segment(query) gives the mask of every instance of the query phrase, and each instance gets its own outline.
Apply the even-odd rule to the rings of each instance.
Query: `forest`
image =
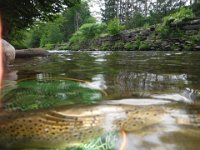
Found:
[[[60,8],[52,14],[47,11],[45,16],[39,17],[28,21],[28,25],[23,25],[21,21],[16,22],[12,27],[12,29],[6,37],[17,49],[26,48],[34,48],[39,47],[47,49],[71,49],[73,50],[95,48],[102,50],[113,49],[126,49],[136,50],[140,49],[139,47],[146,49],[151,47],[151,41],[142,40],[144,37],[137,37],[137,39],[131,42],[124,41],[120,40],[114,43],[104,42],[99,45],[97,39],[119,35],[121,33],[133,32],[135,30],[141,30],[156,27],[154,34],[160,34],[159,38],[164,38],[171,33],[171,22],[176,28],[176,36],[183,36],[180,25],[187,21],[194,20],[200,16],[200,0],[153,0],[155,1],[147,0],[97,0],[95,1],[83,0],[69,7]],[[95,17],[90,10],[91,5],[99,4],[101,17],[100,19],[95,18]],[[200,33],[198,33],[189,37],[192,42],[200,42]],[[187,51],[193,48],[195,44],[185,45]],[[48,8],[54,10],[50,6],[52,4],[47,2]]]

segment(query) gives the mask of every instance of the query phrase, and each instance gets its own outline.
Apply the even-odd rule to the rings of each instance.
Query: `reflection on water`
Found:
[[[43,74],[53,76],[61,76],[91,81],[91,85],[95,88],[106,90],[108,94],[107,99],[117,99],[139,97],[148,97],[155,94],[178,94],[192,101],[199,99],[200,72],[198,68],[200,67],[198,53],[177,53],[147,52],[143,53],[139,52],[74,52],[66,51],[68,52],[53,53],[47,58],[37,58],[25,60],[16,60],[16,64],[14,67],[18,72],[18,79],[28,78],[35,76],[40,76]]]
[[[61,51],[53,51],[50,56],[45,58],[21,59],[17,59],[9,74],[5,76],[5,89],[7,93],[4,98],[4,106],[9,106],[14,103],[11,108],[19,108],[20,104],[28,104],[24,108],[29,108],[27,112],[16,112],[16,109],[8,109],[12,112],[6,112],[7,109],[2,110],[0,117],[0,147],[7,147],[12,148],[18,145],[19,149],[35,147],[33,148],[45,148],[66,147],[72,145],[81,145],[90,149],[95,149],[87,146],[96,145],[93,143],[102,143],[107,147],[111,146],[114,149],[119,149],[124,138],[119,134],[123,131],[126,134],[127,140],[126,150],[130,150],[139,149],[143,150],[190,149],[198,149],[200,137],[200,102],[200,53],[192,52],[97,52],[83,52]],[[45,106],[48,99],[53,104],[46,107],[42,105],[45,101]],[[110,144],[112,137],[106,136],[115,133],[115,140]],[[36,108],[36,103],[38,111],[30,111],[32,107]],[[64,78],[77,80],[64,81]],[[90,143],[91,139],[98,140]],[[71,91],[65,87],[70,87]],[[48,108],[44,110],[40,108]],[[4,133],[5,130],[9,132]],[[68,101],[63,103],[67,99]]]

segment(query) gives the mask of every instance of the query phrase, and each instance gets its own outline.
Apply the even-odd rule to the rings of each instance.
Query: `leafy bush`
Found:
[[[140,13],[135,13],[134,15],[128,18],[127,18],[125,26],[126,26],[126,29],[130,29],[134,28],[141,27],[146,23],[147,23],[146,17],[145,17]]]
[[[70,48],[74,49],[78,49],[83,46],[88,44],[89,42],[90,41],[95,38],[100,36],[102,34],[106,32],[106,24],[93,23],[90,23],[82,25],[78,31],[74,34],[73,35],[70,40],[69,43]]]
[[[167,35],[167,37],[172,33],[173,35],[172,36],[181,33],[181,32],[177,31],[180,33],[175,34],[173,34],[172,30],[171,26],[174,25],[177,29],[178,31],[178,25],[184,22],[185,21],[193,19],[195,16],[191,9],[189,8],[183,7],[178,11],[167,16],[163,18],[163,22],[157,29],[157,30],[160,34],[162,37],[166,37]]]
[[[91,39],[97,37],[101,34],[106,32],[106,24],[91,23],[87,23],[89,24],[85,24],[81,26],[80,30],[84,35],[85,37]]]
[[[119,19],[115,18],[113,19],[108,23],[108,27],[107,28],[108,32],[110,35],[114,35],[119,34],[119,32],[123,30],[125,27],[121,25]]]
[[[163,22],[162,26],[169,26],[173,24],[173,25],[177,25],[183,22],[194,18],[195,16],[193,12],[190,8],[183,7],[178,11],[163,18]]]

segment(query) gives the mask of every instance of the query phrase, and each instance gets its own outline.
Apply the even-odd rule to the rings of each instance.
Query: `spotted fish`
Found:
[[[67,147],[69,146],[87,142],[95,138],[100,136],[105,133],[113,131],[120,131],[133,132],[156,124],[162,121],[162,116],[165,111],[163,107],[159,106],[139,106],[117,105],[91,105],[93,106],[71,107],[72,108],[66,107],[40,111],[22,112],[2,112],[0,115],[0,148],[2,149],[16,147],[27,147],[46,148],[50,148]]]

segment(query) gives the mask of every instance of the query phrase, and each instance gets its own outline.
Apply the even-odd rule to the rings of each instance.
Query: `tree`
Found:
[[[6,1],[2,0],[0,2],[0,12],[2,16],[3,26],[3,38],[10,40],[10,36],[13,30],[16,29],[23,29],[29,27],[33,24],[35,20],[46,20],[51,19],[54,17],[55,13],[61,12],[67,6],[71,7],[80,2],[80,0],[4,0]]]
[[[76,32],[80,27],[82,25],[85,23],[87,23],[87,19],[91,17],[89,9],[88,3],[84,1],[83,1],[79,4],[75,5],[75,6],[70,8],[63,12],[64,22],[63,20],[62,27],[62,31],[64,35],[64,41],[68,41],[72,34]]]
[[[87,23],[95,23],[96,21],[95,19],[91,17],[89,9],[87,2],[83,1],[82,2],[74,6],[67,9],[60,14],[55,17],[53,21],[44,22],[38,21],[40,22],[35,22],[33,26],[27,31],[27,38],[24,40],[27,47],[44,47],[53,46],[60,43],[67,42],[68,42],[72,35],[73,34],[77,31],[82,24]]]

